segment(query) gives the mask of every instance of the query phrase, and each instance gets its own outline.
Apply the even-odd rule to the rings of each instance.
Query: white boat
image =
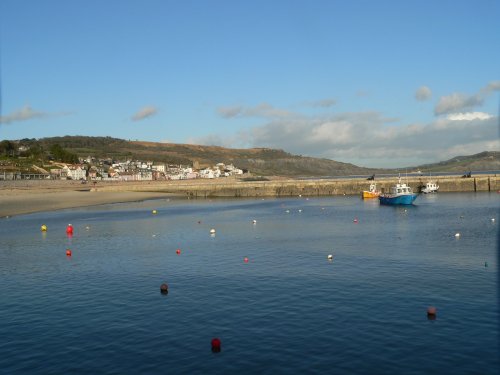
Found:
[[[436,184],[438,183],[433,181],[428,181],[425,185],[421,190],[422,193],[426,194],[438,192],[439,188],[440,187]]]

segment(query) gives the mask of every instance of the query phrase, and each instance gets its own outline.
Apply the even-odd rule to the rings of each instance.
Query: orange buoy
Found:
[[[72,257],[72,253],[70,249],[67,249],[66,252],[66,256],[70,257],[71,255]]]
[[[249,262],[249,258],[248,257],[244,257],[244,262],[247,263]]]
[[[181,250],[179,249],[177,249],[176,252],[177,255],[180,255],[181,254]]]
[[[221,340],[218,338],[214,338],[211,340],[211,344],[212,352],[217,353],[221,351]]]
[[[72,224],[68,224],[67,228],[66,229],[66,233],[69,234],[73,234],[73,228]]]
[[[161,284],[160,289],[161,293],[164,294],[168,294],[168,285],[166,283],[162,283],[164,284]]]

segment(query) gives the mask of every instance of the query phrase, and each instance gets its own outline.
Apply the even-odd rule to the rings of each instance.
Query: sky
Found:
[[[0,139],[12,140],[70,135],[107,136],[130,140],[213,145],[236,148],[262,147],[282,149],[293,154],[331,159],[361,166],[394,168],[420,165],[485,151],[499,151],[500,69],[500,0],[415,1],[309,0],[106,0],[1,0],[0,5]]]

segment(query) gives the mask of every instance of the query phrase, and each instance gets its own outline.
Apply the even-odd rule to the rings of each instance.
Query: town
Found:
[[[199,163],[195,161],[192,166],[167,164],[158,162],[134,160],[116,161],[109,158],[99,159],[89,156],[85,158],[79,158],[79,163],[67,163],[51,161],[41,167],[32,165],[30,171],[12,170],[3,169],[0,173],[0,180],[23,180],[36,179],[59,180],[73,180],[85,182],[90,181],[145,181],[168,180],[181,180],[202,178],[213,179],[248,174],[248,170],[240,169],[231,164],[218,163],[210,167],[200,168]]]

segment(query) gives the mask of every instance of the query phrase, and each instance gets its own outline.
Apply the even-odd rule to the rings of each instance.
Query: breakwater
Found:
[[[201,180],[157,181],[136,183],[132,182],[117,185],[100,183],[91,190],[99,191],[151,191],[168,193],[191,198],[238,197],[262,197],[313,196],[352,195],[360,194],[364,190],[368,190],[370,182],[365,179],[356,179],[327,179],[305,180],[283,179],[267,181],[242,181],[233,179]],[[482,175],[477,177],[465,178],[445,176],[437,176],[432,178],[440,187],[439,192],[478,192],[499,191],[500,187],[497,175]],[[424,177],[410,177],[404,179],[417,193],[421,188],[429,179]],[[396,182],[395,178],[376,179],[378,190],[387,191]]]

